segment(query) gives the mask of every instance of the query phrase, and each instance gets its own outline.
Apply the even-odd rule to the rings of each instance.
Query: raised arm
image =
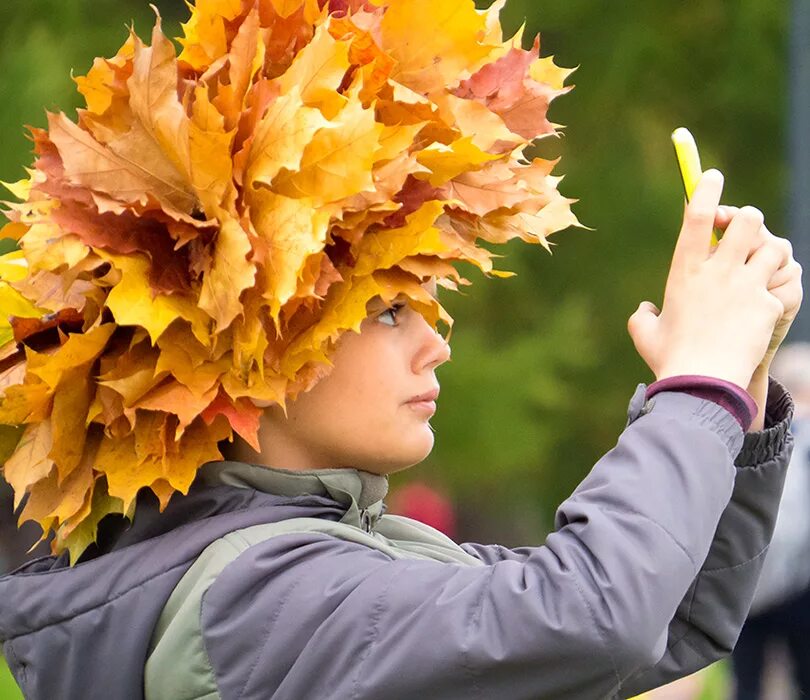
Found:
[[[765,431],[747,434],[742,450],[736,460],[735,486],[731,500],[720,521],[706,561],[690,587],[669,627],[666,653],[653,668],[640,672],[625,684],[621,697],[629,697],[693,672],[731,653],[748,613],[775,524],[784,481],[793,443],[788,427],[792,418],[793,404],[784,387],[771,379],[765,418]]]
[[[249,696],[263,688],[278,688],[276,698],[415,698],[447,699],[505,697],[511,700],[546,698],[588,699],[611,697],[639,670],[654,665],[665,652],[667,627],[706,556],[719,520],[731,495],[734,477],[733,455],[738,453],[744,434],[730,413],[712,403],[688,395],[661,394],[650,411],[633,422],[560,510],[560,526],[542,546],[526,550],[525,558],[472,567],[419,560],[395,560],[362,546],[314,534],[277,537],[248,549],[220,574],[205,596],[200,618],[207,651],[222,698]]]

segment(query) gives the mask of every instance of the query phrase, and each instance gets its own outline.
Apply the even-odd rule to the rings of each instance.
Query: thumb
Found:
[[[648,301],[643,301],[635,312],[628,318],[628,332],[636,347],[640,354],[644,357],[643,349],[648,346],[656,328],[660,311],[656,305]]]

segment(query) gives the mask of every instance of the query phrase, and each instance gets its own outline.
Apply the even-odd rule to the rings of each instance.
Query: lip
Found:
[[[439,394],[438,388],[430,391],[413,397],[408,401],[407,400],[406,405],[415,410],[431,415],[436,412],[436,400]]]
[[[433,415],[437,409],[435,401],[411,401],[406,404],[409,408],[417,411],[426,413],[428,415]]]
[[[435,403],[439,395],[439,388],[435,388],[432,390],[424,393],[413,397],[406,402],[408,403]]]

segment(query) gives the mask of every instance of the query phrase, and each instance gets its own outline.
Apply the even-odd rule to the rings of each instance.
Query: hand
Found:
[[[744,207],[731,215],[723,237],[716,249],[711,248],[711,235],[723,187],[723,177],[718,171],[711,170],[703,175],[687,208],[673,257],[661,312],[651,302],[643,302],[628,322],[628,329],[637,350],[658,379],[676,375],[693,374],[714,377],[732,382],[742,387],[748,386],[755,369],[762,362],[777,324],[786,312],[782,300],[767,288],[784,261],[784,252],[771,244],[763,244],[763,215],[753,207]]]
[[[757,249],[762,246],[770,246],[780,254],[782,261],[779,268],[768,282],[768,290],[782,302],[784,311],[774,328],[767,350],[755,373],[760,373],[766,375],[775,354],[780,346],[797,315],[803,298],[802,278],[802,266],[793,258],[793,249],[789,240],[775,236],[763,225],[757,233]],[[720,206],[714,225],[724,231],[733,219],[740,211],[738,207]]]

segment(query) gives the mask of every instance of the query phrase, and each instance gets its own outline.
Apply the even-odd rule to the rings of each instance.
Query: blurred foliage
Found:
[[[0,657],[0,700],[23,700],[23,696],[13,678],[4,658]]]
[[[754,203],[765,211],[772,231],[783,232],[785,201],[784,128],[788,1],[651,0],[647,2],[599,4],[584,0],[510,0],[502,19],[511,34],[525,20],[525,44],[542,31],[542,54],[555,54],[558,65],[580,66],[571,79],[577,89],[553,103],[551,119],[566,126],[563,138],[541,141],[536,152],[545,157],[563,156],[558,172],[566,175],[561,191],[581,200],[574,208],[582,222],[594,230],[572,229],[554,236],[554,255],[522,244],[512,245],[500,267],[518,272],[516,279],[489,281],[471,271],[472,288],[443,297],[455,319],[453,361],[439,370],[444,389],[435,421],[436,449],[427,462],[396,480],[418,478],[442,482],[457,497],[465,537],[515,544],[528,538],[536,541],[550,524],[555,507],[613,443],[624,426],[626,405],[637,383],[651,379],[626,333],[626,319],[644,298],[660,303],[671,251],[680,223],[682,195],[668,134],[678,125],[688,126],[699,140],[705,167],[718,166],[727,174],[727,203]],[[0,127],[5,141],[0,154],[0,180],[19,180],[31,159],[22,124],[45,125],[45,109],[71,111],[80,103],[69,73],[84,74],[96,55],[112,55],[126,38],[126,25],[133,19],[140,36],[147,38],[154,18],[143,0],[6,0],[0,7]],[[168,33],[175,36],[187,10],[179,0],[157,0]]]

